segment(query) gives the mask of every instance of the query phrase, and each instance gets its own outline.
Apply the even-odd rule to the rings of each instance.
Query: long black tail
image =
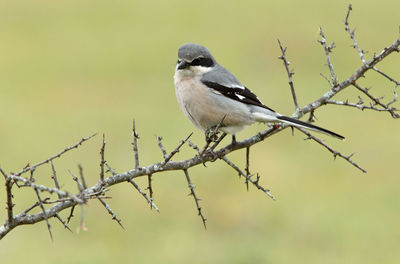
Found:
[[[285,116],[277,116],[277,119],[283,122],[293,126],[300,127],[312,130],[319,132],[324,133],[329,135],[340,139],[342,140],[346,139],[344,137],[336,133],[331,131],[312,124],[310,123],[304,122],[300,120],[292,118]]]

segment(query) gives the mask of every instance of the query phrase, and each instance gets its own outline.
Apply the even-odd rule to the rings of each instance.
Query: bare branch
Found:
[[[332,104],[335,105],[353,107],[362,110],[362,111],[367,109],[368,110],[372,110],[380,112],[387,112],[398,111],[400,110],[396,110],[384,108],[378,108],[373,106],[369,106],[362,104],[354,103],[350,103],[347,101],[328,100],[324,103],[328,104]]]
[[[133,141],[132,143],[134,155],[135,161],[135,168],[138,168],[139,166],[139,159],[138,150],[137,141],[139,137],[138,133],[137,133],[135,124],[135,120],[133,120],[133,127],[132,131]]]
[[[108,170],[113,176],[117,175],[117,174],[106,161],[105,164],[106,165]]]
[[[14,175],[9,175],[9,178],[14,179],[12,180],[23,182],[24,184],[24,186],[28,186],[34,188],[35,188],[43,192],[49,192],[50,194],[55,193],[59,194],[62,197],[68,197],[72,200],[77,203],[84,203],[83,200],[74,195],[70,194],[69,192],[65,192],[55,188],[46,187],[42,185],[35,184],[31,182],[27,179]]]
[[[246,175],[251,175],[250,171],[249,170],[249,163],[250,147],[246,147],[246,164],[245,169]],[[246,177],[246,182],[245,180],[247,191],[249,190],[249,186],[248,182],[249,182],[247,178]]]
[[[125,229],[121,222],[121,219],[118,219],[117,215],[116,215],[106,202],[101,198],[98,198],[98,199],[101,203],[106,209],[111,216],[112,216],[112,220],[115,220],[121,227],[121,228],[125,230]]]
[[[82,186],[84,190],[88,188],[87,187],[86,181],[84,177],[83,170],[83,166],[82,168],[81,164],[78,164],[79,173],[82,185]]]
[[[12,184],[13,184],[11,179],[4,171],[0,166],[0,173],[4,176],[5,180],[6,193],[7,199],[7,208],[8,220],[8,224],[12,224],[14,220],[13,215],[13,209],[14,205],[12,201],[13,197],[12,192]]]
[[[207,228],[206,226],[206,222],[207,220],[202,213],[202,209],[199,204],[200,200],[197,196],[194,190],[195,188],[195,187],[192,183],[187,169],[185,169],[183,170],[186,177],[187,183],[188,181],[188,186],[190,190],[190,194],[189,195],[193,196],[196,206],[196,207],[198,211],[198,215],[199,215],[201,219],[205,229]]]
[[[324,48],[325,53],[327,61],[327,64],[329,68],[331,76],[331,81],[333,85],[331,86],[335,87],[337,84],[337,79],[330,56],[330,51],[331,53],[334,47],[334,42],[332,42],[328,47],[327,42],[325,36],[322,30],[322,26],[321,28],[320,26],[319,31],[321,37],[321,41],[320,39],[319,42]]]
[[[180,148],[186,143],[193,134],[193,132],[191,132],[185,139],[180,141],[177,147],[165,157],[163,161],[161,162],[159,167],[157,167],[159,171],[159,169],[163,169],[165,166],[175,154],[179,152]]]
[[[371,59],[365,63],[352,74],[347,79],[333,87],[320,98],[312,102],[301,108],[291,116],[298,119],[305,114],[313,110],[317,109],[322,105],[324,105],[324,102],[330,99],[344,89],[355,83],[358,79],[364,76],[366,72],[370,70],[381,61],[394,52],[398,52],[400,44],[400,37],[394,41],[390,46],[386,47],[377,55],[376,55]]]
[[[251,175],[249,167],[250,163],[249,151],[250,147],[286,129],[289,125],[270,125],[269,128],[241,141],[236,141],[234,137],[231,143],[221,146],[226,133],[218,137],[218,129],[222,126],[223,118],[219,125],[209,130],[206,136],[206,145],[202,150],[189,140],[191,134],[185,139],[180,141],[172,152],[168,153],[162,144],[161,137],[156,137],[163,156],[162,161],[140,168],[137,147],[138,134],[133,123],[133,149],[135,156],[135,167],[122,173],[116,173],[107,163],[104,158],[105,144],[104,134],[101,151],[100,174],[100,181],[89,187],[86,183],[81,166],[79,166],[80,180],[71,173],[78,185],[79,193],[75,195],[60,189],[53,161],[56,157],[60,157],[69,150],[76,148],[92,137],[85,138],[55,155],[31,166],[29,163],[16,174],[11,172],[9,176],[0,169],[4,177],[7,201],[8,220],[0,228],[0,239],[17,226],[37,223],[41,221],[46,221],[50,235],[51,233],[49,218],[56,217],[67,228],[59,213],[64,210],[70,208],[70,213],[66,222],[70,221],[73,216],[75,206],[84,204],[88,199],[98,199],[104,201],[104,193],[114,185],[125,182],[130,182],[154,209],[158,210],[153,201],[152,178],[155,174],[170,171],[183,170],[187,179],[191,193],[194,197],[197,209],[204,225],[206,220],[202,214],[200,205],[189,176],[188,170],[192,167],[221,159],[236,171],[239,175],[244,176],[246,184],[250,183],[273,199],[270,191],[259,184],[260,175]],[[309,121],[313,121],[317,110],[324,105],[338,105],[361,109],[367,109],[382,112],[389,112],[393,118],[400,118],[399,110],[392,105],[397,101],[397,88],[400,84],[396,80],[377,68],[378,64],[394,52],[399,52],[400,37],[388,46],[368,60],[365,56],[365,52],[360,48],[356,40],[354,32],[349,26],[349,19],[351,8],[350,5],[345,20],[346,30],[353,41],[353,45],[357,50],[363,64],[343,81],[339,83],[330,58],[330,53],[334,47],[334,43],[328,45],[324,33],[320,30],[321,38],[320,42],[324,49],[330,73],[330,78],[326,77],[331,89],[314,101],[300,108],[299,109],[292,78],[294,72],[289,68],[290,64],[286,57],[286,49],[279,43],[282,53],[281,57],[287,72],[295,106],[295,111],[291,117],[299,118],[309,113]],[[388,102],[370,93],[369,89],[360,86],[357,81],[371,70],[376,72],[395,85],[393,92],[393,99]],[[38,202],[17,214],[13,208],[12,188],[14,183],[19,187],[33,188],[38,197]],[[356,103],[351,103],[347,101],[333,100],[332,98],[349,86],[353,86],[371,101],[370,105],[365,104],[362,98]],[[36,183],[37,179],[36,168],[50,162],[55,188],[48,187]],[[318,138],[300,129],[304,133],[311,139],[330,151],[334,156],[338,156],[364,172],[366,171],[351,159],[353,154],[346,156],[337,151]],[[246,163],[243,171],[227,158],[228,154],[241,149],[246,149]],[[189,146],[197,152],[192,156],[183,160],[173,161],[172,159],[187,141]],[[147,177],[149,194],[141,190],[134,180],[138,177]],[[47,197],[43,199],[39,196],[39,191],[57,195],[58,199]],[[120,224],[115,214],[107,204],[106,209],[116,220]],[[40,212],[29,214],[32,210],[38,207],[42,208]],[[85,229],[82,212],[81,217],[81,228]],[[20,177],[25,172],[30,172],[30,176]],[[104,166],[107,166],[108,170],[104,172]]]
[[[39,202],[36,202],[36,203],[24,210],[21,214],[22,216],[26,216],[27,213],[38,206],[39,206]],[[42,201],[45,201],[47,199],[49,198],[47,198]]]
[[[43,205],[43,203],[37,188],[34,188],[34,190],[36,193],[38,199],[39,205],[42,210],[44,216],[45,222],[46,220],[47,228],[51,239],[53,242],[53,238],[51,230],[51,226],[48,220],[49,217],[47,216],[46,211]]]
[[[305,134],[306,134],[308,138],[306,139],[311,139],[324,147],[332,153],[335,159],[338,156],[345,160],[363,172],[366,173],[367,171],[361,167],[350,158],[354,155],[354,153],[349,155],[350,156],[346,156],[339,152],[334,149],[328,145],[320,139],[312,135],[312,134],[305,130],[301,128],[296,128],[299,130]]]
[[[353,42],[353,49],[354,47],[357,51],[362,62],[365,63],[366,61],[364,55],[364,51],[360,49],[355,37],[355,29],[353,30],[350,29],[349,24],[349,17],[350,13],[352,10],[352,5],[350,4],[349,3],[348,10],[345,21],[345,29],[348,33]]]
[[[63,224],[64,228],[68,230],[72,233],[72,231],[68,226],[66,222],[57,214],[54,216]]]
[[[151,206],[152,207],[158,212],[159,212],[159,209],[158,208],[152,200],[153,199],[150,199],[144,191],[142,191],[140,187],[131,179],[127,181],[130,182],[138,191],[146,200]]]
[[[288,75],[289,83],[291,91],[294,104],[295,108],[295,111],[299,109],[299,104],[298,106],[297,98],[294,87],[293,80],[292,76],[294,75],[294,71],[290,70],[289,66],[290,64],[291,63],[287,60],[286,53],[287,47],[283,48],[283,47],[279,39],[278,40],[279,46],[282,53],[283,54],[279,57],[278,58],[282,60],[285,67],[286,71]]]
[[[165,158],[166,160],[167,154],[167,153],[163,145],[162,144],[162,137],[156,136],[158,143],[158,145],[162,152],[164,160]]]
[[[75,205],[73,205],[70,211],[70,213],[67,219],[67,224],[68,224],[74,215],[73,214],[75,207]]]
[[[235,170],[238,172],[239,176],[244,176],[246,180],[253,184],[256,188],[262,191],[268,196],[272,199],[275,200],[274,196],[270,193],[270,190],[265,188],[260,185],[259,184],[259,180],[260,178],[258,174],[257,175],[256,180],[252,179],[250,175],[248,175],[241,170],[240,170],[238,166],[237,166],[226,157],[224,157],[220,158],[224,161]]]
[[[105,157],[104,157],[106,141],[105,140],[105,135],[103,132],[102,145],[102,146],[100,150],[100,154],[101,158],[100,163],[100,182],[104,182],[104,171]]]
[[[59,182],[58,181],[55,168],[53,162],[54,161],[50,161],[51,166],[52,170],[52,174],[53,173],[51,177],[54,181],[56,189],[60,190]],[[58,194],[58,198],[62,198],[60,194]]]
[[[152,174],[149,174],[148,177],[148,185],[147,189],[149,192],[149,197],[150,199],[152,203],[154,199],[153,198],[152,180]],[[152,204],[150,204],[150,208],[152,209],[153,208]]]
[[[367,88],[363,88],[355,82],[352,85],[367,96],[373,101],[375,105],[379,105],[379,106],[383,107],[384,110],[390,113],[393,118],[400,118],[400,114],[396,113],[396,111],[400,111],[398,109],[394,108],[389,108],[389,105],[396,101],[397,97],[397,94],[395,90],[394,91],[395,96],[394,97],[393,101],[388,104],[385,104],[380,101],[380,99],[375,97],[370,94],[368,89]]]
[[[77,184],[78,189],[80,194],[85,190],[83,186],[80,182],[78,178],[75,176],[71,170],[68,170],[68,171],[71,175],[73,179]]]
[[[77,148],[85,142],[97,135],[96,134],[90,135],[92,136],[82,138],[79,142],[71,146],[66,147],[66,148],[57,154],[43,161],[37,163],[31,166],[24,167],[21,171],[13,175],[18,176],[19,176],[22,174],[27,172],[28,171],[34,170],[38,167],[44,164],[48,163],[53,160],[60,157],[67,152],[73,149],[75,149]]]
[[[363,63],[366,63],[366,60],[364,56],[365,52],[359,46],[356,39],[355,34],[355,29],[353,30],[350,29],[349,24],[349,18],[350,12],[352,9],[351,3],[348,8],[348,10],[345,21],[345,29],[348,33],[350,37],[353,42],[353,49],[354,47],[357,51],[359,55],[359,56]],[[396,87],[400,85],[400,82],[396,81],[396,80],[380,70],[375,66],[373,66],[373,70],[375,71],[390,81],[394,83],[395,83]]]
[[[198,146],[189,140],[188,143],[190,147],[197,151],[198,154],[200,155],[201,152]]]

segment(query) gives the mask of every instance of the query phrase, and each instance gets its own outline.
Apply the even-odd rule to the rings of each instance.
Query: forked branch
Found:
[[[104,135],[100,149],[100,176],[84,175],[82,166],[78,165],[79,173],[79,178],[71,171],[72,179],[77,183],[77,191],[73,192],[61,189],[54,160],[61,157],[71,150],[76,149],[95,135],[83,138],[73,145],[66,148],[45,160],[32,165],[28,164],[17,173],[8,172],[0,167],[0,172],[3,176],[6,199],[6,210],[7,214],[4,224],[0,226],[0,240],[16,227],[45,221],[51,238],[51,219],[56,218],[63,227],[69,230],[68,224],[74,215],[76,206],[90,202],[90,199],[97,199],[116,222],[123,228],[120,219],[105,201],[105,193],[114,185],[124,183],[131,184],[145,199],[152,209],[159,211],[153,200],[153,178],[166,171],[184,171],[191,195],[194,199],[197,211],[205,227],[206,221],[191,179],[188,172],[190,168],[210,162],[224,161],[240,176],[244,178],[246,186],[252,186],[261,191],[270,198],[275,199],[269,189],[262,186],[260,182],[260,174],[250,174],[250,147],[286,129],[289,126],[284,124],[272,125],[267,129],[241,141],[237,141],[234,137],[231,143],[224,141],[226,134],[219,135],[218,130],[222,124],[223,119],[220,125],[215,128],[210,129],[205,145],[201,148],[189,140],[192,133],[180,141],[172,151],[167,151],[162,142],[162,137],[157,137],[158,146],[163,154],[159,162],[145,166],[139,163],[138,142],[139,138],[134,121],[132,131],[132,148],[135,162],[130,170],[118,174],[106,161],[106,143]],[[280,57],[287,73],[295,111],[291,116],[298,119],[309,113],[309,122],[313,122],[315,113],[323,106],[344,106],[356,109],[390,113],[391,117],[398,119],[400,115],[397,106],[397,89],[400,82],[376,66],[391,54],[399,52],[400,37],[381,51],[368,59],[356,40],[355,31],[350,29],[350,13],[352,9],[350,4],[345,19],[345,28],[360,59],[362,64],[341,81],[336,74],[331,56],[334,46],[334,42],[329,42],[326,34],[320,29],[320,38],[319,42],[323,48],[330,77],[325,77],[329,83],[329,90],[317,99],[300,108],[294,88],[293,75],[287,55],[287,48],[279,41],[279,45],[281,53]],[[358,80],[370,72],[377,73],[393,86],[393,97],[388,101],[384,100],[379,96],[372,94],[370,89],[362,87]],[[336,157],[340,158],[363,172],[367,172],[352,159],[354,154],[345,155],[328,144],[323,140],[307,131],[300,129],[310,140],[317,143]],[[14,210],[15,199],[12,193],[18,190],[15,186],[22,188],[30,188],[34,191],[33,204],[19,213]],[[39,184],[36,168],[48,165],[53,181],[52,187]],[[335,95],[347,88],[355,89],[359,94],[359,102],[334,99]],[[246,150],[246,166],[242,168],[234,163],[228,158],[228,154],[242,149]],[[195,151],[191,156],[182,160],[174,160],[178,152],[187,145]],[[147,187],[143,188],[135,181],[139,177],[147,177]],[[67,219],[63,220],[60,216],[61,211],[70,210]],[[96,183],[90,186],[85,179],[97,179]],[[83,216],[81,214],[81,224],[84,228]],[[34,208],[41,210],[32,214]]]

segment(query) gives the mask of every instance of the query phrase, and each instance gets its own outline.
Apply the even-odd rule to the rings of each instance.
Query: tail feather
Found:
[[[300,127],[312,130],[326,134],[340,139],[342,140],[346,139],[344,137],[336,133],[318,126],[296,119],[285,116],[277,116],[276,118],[281,121],[290,125],[297,126],[295,127]]]

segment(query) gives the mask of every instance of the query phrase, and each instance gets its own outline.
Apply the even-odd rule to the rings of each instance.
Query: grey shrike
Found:
[[[241,130],[246,126],[256,122],[281,122],[292,126],[304,128],[323,133],[336,137],[340,139],[344,139],[344,137],[326,129],[289,117],[280,114],[263,104],[256,95],[238,81],[234,75],[222,66],[218,64],[207,48],[197,44],[187,43],[179,47],[178,54],[178,59],[174,77],[176,96],[179,104],[184,113],[193,124],[201,130],[206,131],[216,126],[221,123],[220,130],[226,133],[233,134]]]

